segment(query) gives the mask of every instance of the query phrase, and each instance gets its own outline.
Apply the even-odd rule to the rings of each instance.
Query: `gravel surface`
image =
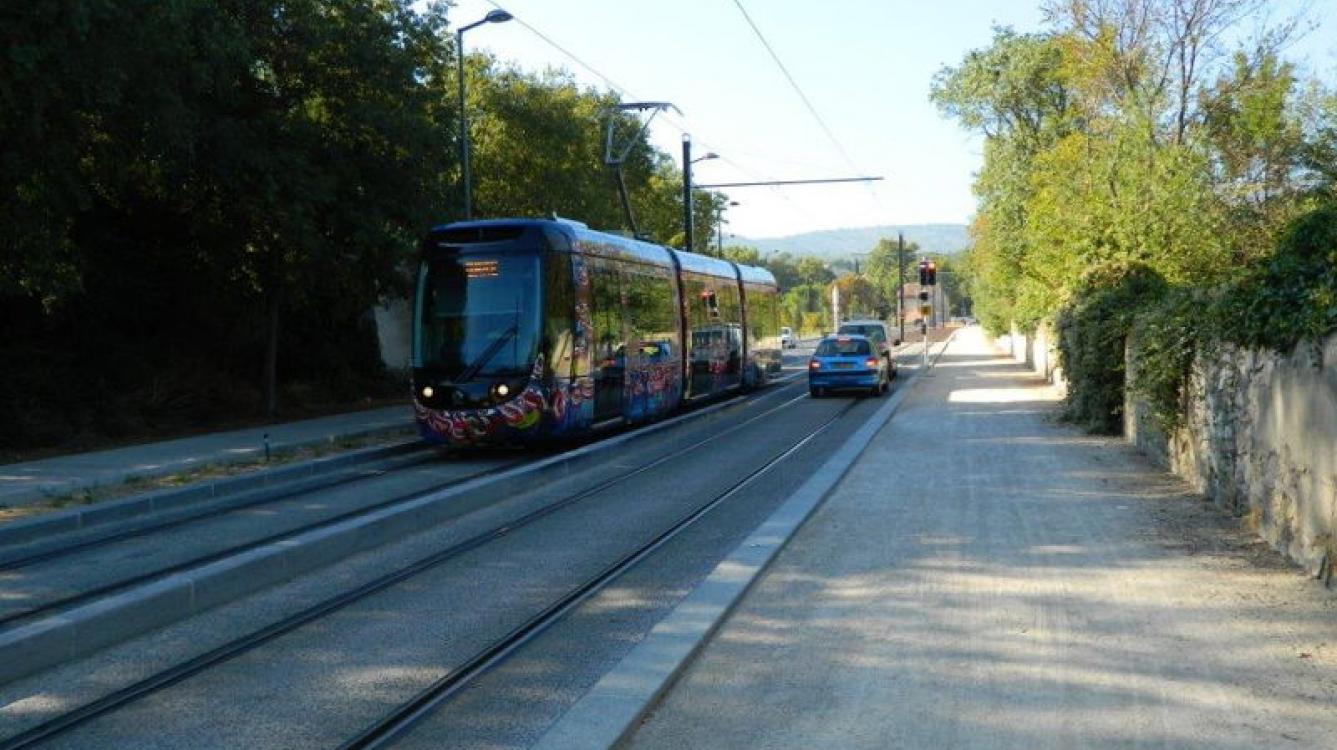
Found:
[[[1054,422],[1057,394],[1041,380],[990,348],[977,328],[967,330],[744,601],[628,744],[641,748],[1116,748],[1337,748],[1337,599],[1120,441],[1088,436]]]

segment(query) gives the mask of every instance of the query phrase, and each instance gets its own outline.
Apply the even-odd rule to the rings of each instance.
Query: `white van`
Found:
[[[792,330],[790,327],[785,326],[780,328],[780,342],[782,348],[796,348],[797,342]]]

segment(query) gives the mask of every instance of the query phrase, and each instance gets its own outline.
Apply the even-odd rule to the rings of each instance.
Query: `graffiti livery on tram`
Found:
[[[672,412],[686,402],[726,391],[761,387],[780,366],[777,286],[769,271],[599,232],[566,220],[492,220],[452,224],[433,229],[424,241],[414,303],[412,382],[416,418],[426,440],[460,446],[547,441],[573,438],[607,425],[645,422]]]

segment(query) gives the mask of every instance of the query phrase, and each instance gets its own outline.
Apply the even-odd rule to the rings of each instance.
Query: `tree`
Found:
[[[802,283],[796,262],[788,252],[780,252],[766,257],[763,262],[776,278],[781,292],[794,288]]]
[[[444,204],[441,177],[450,171],[449,56],[441,11],[415,11],[407,0],[159,3],[143,7],[75,0],[69,3],[24,5],[5,17],[9,52],[0,63],[0,141],[0,270],[0,321],[8,349],[24,367],[6,368],[0,401],[0,440],[33,443],[83,431],[124,432],[173,415],[237,414],[261,402],[273,410],[282,380],[313,379],[346,396],[382,373],[365,313],[379,296],[404,287],[402,270],[433,207]],[[91,372],[106,395],[95,414],[67,397]],[[279,347],[280,329],[301,346]]]
[[[829,298],[832,287],[839,290],[843,318],[859,317],[884,318],[889,314],[889,307],[883,294],[866,276],[851,273],[840,277],[831,283],[826,292]]]
[[[759,251],[757,248],[746,246],[725,246],[723,249],[722,257],[727,260],[737,263],[756,266],[760,266],[764,265]]]
[[[798,276],[802,283],[823,286],[834,280],[835,276],[820,259],[813,256],[801,256],[796,263],[796,269]]]
[[[865,265],[865,274],[874,284],[893,310],[896,306],[902,281],[900,263],[900,250],[897,242],[883,237],[870,252]],[[905,244],[905,281],[911,280],[920,250],[918,243],[910,242]]]

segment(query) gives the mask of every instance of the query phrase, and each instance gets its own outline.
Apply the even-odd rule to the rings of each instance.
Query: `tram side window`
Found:
[[[754,345],[767,348],[778,348],[778,323],[777,318],[778,310],[776,294],[771,288],[757,285],[747,285],[746,292],[748,315],[749,339]]]
[[[738,285],[731,281],[721,281],[717,290],[720,306],[720,318],[722,322],[731,323],[742,323],[741,302]]]
[[[684,295],[688,307],[687,316],[690,327],[695,331],[708,327],[717,323],[718,319],[717,315],[718,309],[713,289],[705,281],[698,278],[683,277]]]
[[[741,337],[742,310],[739,287],[736,282],[718,279],[716,287],[719,310],[719,321],[729,333],[728,346],[731,351],[731,357],[740,356],[742,344]]]
[[[624,354],[621,289],[616,267],[604,260],[591,258],[589,265],[591,289],[591,312],[593,327],[593,354],[596,368],[620,365],[616,360]]]
[[[674,342],[676,338],[675,309],[669,270],[649,266],[629,265],[623,268],[629,321],[633,332],[631,337],[637,348],[642,361],[653,363],[672,360],[674,356]]]
[[[548,357],[549,366],[560,373],[568,376],[573,354],[573,331],[574,289],[570,256],[565,253],[549,253],[544,259],[544,302],[545,312],[544,347]]]

